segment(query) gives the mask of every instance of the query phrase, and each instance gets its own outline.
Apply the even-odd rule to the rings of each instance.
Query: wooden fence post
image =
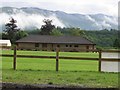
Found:
[[[101,57],[102,59],[101,55],[102,51],[100,49],[99,54],[99,64],[98,69],[100,73],[101,71]]]
[[[17,55],[16,52],[17,48],[15,44],[14,49],[14,56],[13,65],[13,69],[16,70],[16,59]]]
[[[56,71],[60,70],[59,69],[59,50],[60,49],[56,48]]]

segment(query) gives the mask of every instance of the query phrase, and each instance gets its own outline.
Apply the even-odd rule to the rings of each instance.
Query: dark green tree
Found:
[[[42,21],[46,24],[41,26],[41,30],[40,34],[43,35],[50,35],[50,34],[55,27],[56,26],[52,25],[52,20],[46,19],[45,19]]]
[[[29,36],[27,35],[29,34],[24,31],[20,31],[16,33],[16,40],[18,40],[24,37]]]
[[[59,29],[55,28],[54,28],[50,34],[50,35],[59,36],[63,35],[63,34]]]
[[[120,48],[120,39],[116,38],[118,39],[115,39],[114,44],[113,42],[113,47]]]
[[[4,33],[7,39],[10,39],[11,43],[15,43],[17,31],[18,33],[20,29],[18,29],[16,23],[18,22],[13,18],[11,18],[8,24],[7,22],[5,25],[5,28]]]
[[[2,33],[0,33],[0,39],[2,39]]]
[[[80,28],[72,28],[69,30],[69,34],[75,36],[84,36],[85,34],[83,30],[80,30]]]

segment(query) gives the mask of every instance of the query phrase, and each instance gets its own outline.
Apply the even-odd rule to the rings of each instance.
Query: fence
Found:
[[[85,51],[92,52],[98,52],[99,53],[99,57],[97,58],[92,58],[78,57],[69,57],[59,56],[59,51],[60,53],[59,48],[56,48],[56,56],[39,56],[25,55],[17,55],[17,49],[15,45],[14,50],[14,55],[4,54],[0,55],[0,56],[7,57],[13,57],[13,69],[16,70],[16,66],[17,62],[16,64],[17,58],[47,58],[51,59],[49,58],[56,59],[56,71],[59,71],[59,59],[62,59],[69,60],[67,59],[71,60],[69,59],[76,60],[93,60],[91,61],[95,60],[99,62],[99,64],[98,69],[100,73],[101,71],[101,61],[116,62],[120,62],[120,59],[118,58],[102,58],[102,52],[114,52],[112,53],[116,52],[120,53],[120,50],[94,50],[96,49],[92,50],[87,50]]]

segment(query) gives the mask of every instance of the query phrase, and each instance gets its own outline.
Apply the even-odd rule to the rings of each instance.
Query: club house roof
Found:
[[[16,43],[44,43],[59,44],[67,44],[65,43],[70,44],[81,44],[86,45],[84,44],[89,44],[96,45],[94,43],[87,39],[80,36],[57,36],[43,35],[30,35],[28,36],[16,41]]]

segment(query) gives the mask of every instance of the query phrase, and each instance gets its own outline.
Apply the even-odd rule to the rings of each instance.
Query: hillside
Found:
[[[95,45],[106,48],[113,47],[113,44],[116,38],[118,38],[118,31],[116,30],[109,30],[111,31],[107,30],[103,30],[99,31],[85,31],[86,35],[88,38],[89,39],[95,43],[97,44]]]
[[[117,29],[118,25],[118,21],[117,19],[119,18],[112,16],[110,16],[102,14],[77,14],[79,13],[70,14],[60,11],[52,11],[38,8],[32,7],[14,8],[16,7],[3,7],[1,8],[0,9],[0,16],[2,20],[2,22],[0,24],[0,29],[2,25],[3,30],[4,28],[4,24],[8,21],[10,17],[13,17],[16,21],[17,19],[17,24],[21,29],[28,30],[39,29],[43,23],[43,20],[47,18],[51,19],[52,21],[53,19],[53,24],[56,26],[63,27],[61,28],[66,27],[71,27],[80,28],[84,30],[101,30],[106,28],[107,29],[112,29],[110,28]],[[0,31],[2,31],[1,29]]]

